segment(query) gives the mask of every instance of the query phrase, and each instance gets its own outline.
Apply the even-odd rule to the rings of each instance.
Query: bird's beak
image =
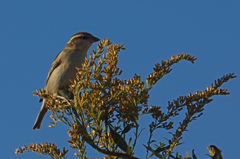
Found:
[[[92,36],[91,41],[93,43],[99,41],[100,39],[96,37]]]

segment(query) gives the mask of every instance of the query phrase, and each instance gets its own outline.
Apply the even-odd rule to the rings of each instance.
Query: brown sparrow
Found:
[[[75,80],[77,71],[76,67],[80,68],[82,67],[82,63],[84,63],[85,59],[88,50],[92,44],[93,43],[99,41],[99,39],[86,32],[79,32],[72,36],[68,42],[67,43],[64,49],[57,55],[52,64],[48,74],[47,77],[45,85],[45,90],[47,94],[57,95],[58,91],[63,89],[68,88],[71,83],[70,80]],[[43,101],[41,108],[34,125],[32,130],[36,129],[40,129],[41,123],[44,116],[47,111],[47,109],[45,105],[47,99],[43,99],[42,101]]]

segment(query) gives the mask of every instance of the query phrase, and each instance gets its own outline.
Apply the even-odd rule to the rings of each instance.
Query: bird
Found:
[[[84,62],[87,55],[87,52],[91,45],[95,42],[99,41],[100,39],[86,32],[80,32],[75,34],[70,38],[65,47],[55,58],[49,70],[44,88],[47,94],[56,95],[58,91],[64,89],[68,88],[71,83],[70,80],[72,80],[76,79],[77,68],[81,68]],[[44,116],[48,110],[46,106],[47,99],[40,99],[40,103],[42,100],[42,103],[41,108],[34,124],[33,129],[40,129],[41,123],[43,119]]]

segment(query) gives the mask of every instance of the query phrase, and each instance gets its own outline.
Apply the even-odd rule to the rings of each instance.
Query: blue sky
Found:
[[[182,52],[196,56],[198,59],[194,65],[184,61],[173,66],[173,71],[158,82],[156,86],[151,90],[149,104],[154,105],[159,105],[165,108],[168,101],[195,91],[204,89],[217,79],[228,73],[234,73],[239,76],[240,42],[240,1],[207,0],[197,1],[188,0],[176,1],[124,1],[70,1],[12,1],[0,1],[1,37],[0,35],[1,50],[0,67],[1,75],[0,82],[2,83],[0,120],[1,130],[1,158],[15,158],[14,149],[23,145],[36,142],[40,143],[46,141],[56,143],[60,148],[68,146],[66,142],[68,136],[66,132],[67,128],[62,123],[51,129],[47,127],[50,113],[46,115],[40,131],[33,131],[32,127],[41,105],[38,102],[38,98],[31,93],[38,89],[43,88],[49,69],[54,58],[64,47],[69,38],[74,34],[81,31],[86,31],[101,39],[108,38],[114,43],[125,43],[126,50],[121,52],[119,56],[119,66],[123,71],[122,78],[126,79],[131,78],[136,72],[144,80],[152,70],[154,64]],[[240,141],[239,136],[240,111],[239,96],[240,82],[239,77],[223,85],[232,94],[225,96],[213,97],[214,101],[206,106],[203,116],[188,126],[189,131],[184,134],[183,144],[176,150],[183,154],[188,150],[195,149],[196,155],[200,158],[208,158],[206,145],[214,144],[221,149],[224,158],[235,158],[239,156],[238,151]],[[136,157],[144,158],[145,151],[142,146],[143,139],[138,143]],[[19,159],[32,158],[40,158],[34,153],[26,153],[18,156]],[[96,157],[96,153],[91,148],[88,152],[89,157]],[[96,48],[97,44],[93,44],[89,51]],[[72,150],[67,157],[73,159]],[[163,142],[165,136],[158,136]],[[41,156],[42,159],[50,157]]]

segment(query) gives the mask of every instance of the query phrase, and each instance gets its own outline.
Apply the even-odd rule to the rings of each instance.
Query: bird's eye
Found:
[[[80,36],[81,39],[88,39],[88,36]]]

